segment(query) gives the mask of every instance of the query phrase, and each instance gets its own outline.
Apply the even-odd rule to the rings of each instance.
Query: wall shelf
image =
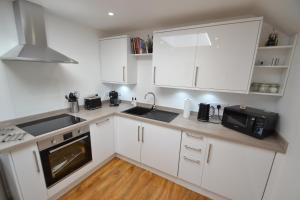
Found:
[[[274,96],[283,96],[283,94],[281,93],[270,93],[256,92],[249,92],[249,94],[258,95]]]
[[[282,45],[280,46],[268,46],[258,47],[258,50],[269,50],[284,49],[293,49],[294,46],[292,45]]]
[[[270,65],[256,65],[255,68],[259,68],[270,69],[288,69],[289,67],[290,66],[284,65],[272,65],[274,66]]]
[[[151,57],[152,55],[152,53],[146,53],[142,54],[130,54],[136,57]]]

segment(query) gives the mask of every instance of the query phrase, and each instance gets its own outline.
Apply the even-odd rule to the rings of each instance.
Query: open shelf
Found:
[[[148,56],[152,56],[152,53],[146,53],[142,54],[130,54],[137,57]]]
[[[286,65],[256,65],[255,68],[260,68],[269,69],[267,68],[272,69],[287,69],[290,67]]]
[[[270,93],[256,92],[251,92],[248,94],[259,95],[274,96],[283,96],[283,94],[281,93]]]
[[[282,49],[293,49],[293,45],[283,45],[279,46],[266,46],[258,47],[258,50],[267,50]]]

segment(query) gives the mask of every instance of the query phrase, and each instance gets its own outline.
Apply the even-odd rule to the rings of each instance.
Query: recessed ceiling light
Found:
[[[114,13],[112,12],[108,12],[109,17],[110,16],[114,16]]]

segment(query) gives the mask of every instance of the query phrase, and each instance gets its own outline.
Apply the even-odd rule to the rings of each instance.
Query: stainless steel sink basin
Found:
[[[125,113],[130,114],[142,117],[155,120],[166,122],[170,122],[178,116],[179,114],[177,113],[165,111],[160,110],[156,109],[155,110],[147,108],[141,107],[136,107],[129,109],[122,112]]]

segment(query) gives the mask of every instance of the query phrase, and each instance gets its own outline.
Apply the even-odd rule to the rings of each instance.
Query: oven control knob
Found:
[[[52,144],[56,144],[58,142],[54,139],[52,140],[51,141]]]

